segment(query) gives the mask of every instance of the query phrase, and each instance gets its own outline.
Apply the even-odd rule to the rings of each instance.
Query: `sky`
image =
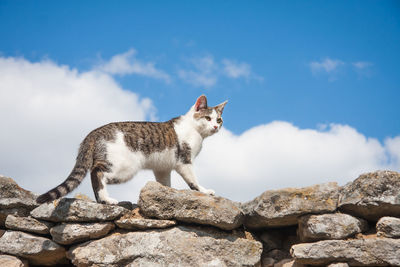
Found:
[[[163,121],[186,113],[200,95],[206,94],[210,106],[229,100],[223,115],[225,125],[219,133],[205,140],[202,151],[194,163],[200,185],[216,190],[216,194],[237,201],[251,200],[266,190],[288,187],[301,187],[335,180],[341,185],[353,180],[361,173],[382,169],[400,171],[400,5],[398,1],[134,1],[0,1],[0,154],[0,173],[13,178],[24,188],[41,194],[64,180],[73,166],[79,143],[92,129],[112,121],[140,120]],[[144,171],[128,184],[109,187],[111,197],[136,202],[141,187],[153,177],[152,172]],[[80,192],[93,198],[89,178],[70,195]],[[173,187],[188,188],[178,175],[173,173]]]

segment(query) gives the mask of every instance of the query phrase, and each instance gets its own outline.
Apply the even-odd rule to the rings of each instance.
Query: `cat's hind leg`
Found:
[[[162,185],[170,187],[171,185],[171,171],[169,170],[164,171],[154,170],[153,172],[155,176],[157,182],[161,183]]]
[[[105,180],[106,180],[104,173],[104,169],[102,167],[98,166],[91,171],[91,178],[92,186],[95,196],[96,200],[98,203],[111,204],[117,204],[118,202],[116,199],[110,198],[106,189],[106,184]]]

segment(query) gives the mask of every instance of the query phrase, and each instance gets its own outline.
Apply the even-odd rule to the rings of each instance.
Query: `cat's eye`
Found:
[[[211,117],[207,116],[203,117],[208,121],[211,121]]]
[[[217,123],[220,123],[218,124],[222,123],[222,119],[220,118],[219,118],[217,119]]]

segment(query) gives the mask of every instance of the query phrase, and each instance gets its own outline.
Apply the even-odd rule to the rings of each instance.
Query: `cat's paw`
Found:
[[[215,191],[211,189],[204,189],[203,193],[214,196],[215,195]]]
[[[102,204],[108,204],[115,205],[119,203],[119,201],[115,199],[111,198],[108,198],[101,201]]]

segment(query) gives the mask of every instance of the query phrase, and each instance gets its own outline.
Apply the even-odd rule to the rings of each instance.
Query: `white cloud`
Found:
[[[203,86],[207,88],[211,87],[216,84],[217,80],[217,66],[212,56],[203,56],[205,57],[194,58],[189,61],[194,66],[194,70],[186,70],[182,69],[178,70],[178,75],[182,80],[195,86],[199,87]]]
[[[310,64],[311,72],[315,74],[321,72],[331,73],[338,69],[338,67],[343,65],[345,64],[343,61],[335,59],[326,58],[323,60],[318,62],[318,61],[311,62]]]
[[[222,62],[224,66],[224,73],[229,77],[234,78],[238,78],[242,77],[249,78],[251,73],[251,67],[249,64],[242,62],[243,63],[238,63],[231,60],[225,59]]]
[[[195,58],[191,59],[190,62],[193,68],[188,70],[182,69],[178,69],[178,77],[184,81],[195,86],[200,87],[202,86],[208,88],[214,86],[222,75],[228,78],[235,79],[241,78],[250,79],[255,79],[261,81],[264,79],[259,76],[254,74],[251,70],[250,64],[243,62],[237,62],[234,60],[227,59],[223,59],[220,64],[216,63],[212,56],[208,55],[203,57]]]
[[[382,145],[378,140],[366,137],[350,126],[331,124],[325,130],[305,129],[300,129],[287,122],[278,121],[252,128],[240,135],[236,135],[225,129],[218,134],[205,141],[196,165],[196,170],[203,186],[217,190],[217,194],[239,201],[251,200],[266,190],[288,187],[301,187],[331,181],[335,181],[342,185],[347,182],[352,180],[362,173],[379,169],[387,169],[400,170],[400,136],[387,140]]]
[[[352,65],[357,69],[362,70],[370,67],[373,66],[373,63],[365,61],[359,61],[357,62],[353,62]]]
[[[136,58],[137,51],[133,48],[124,53],[113,56],[108,62],[104,62],[98,66],[98,69],[107,73],[120,75],[135,74],[163,80],[168,83],[169,83],[171,79],[169,75],[165,72],[156,68],[155,63],[151,62],[142,62]]]
[[[21,186],[36,192],[43,192],[55,186],[66,178],[73,166],[79,144],[88,133],[95,128],[112,121],[135,120],[144,120],[154,116],[154,108],[151,100],[147,98],[141,98],[136,94],[122,89],[110,75],[96,71],[80,72],[67,66],[58,65],[51,61],[31,62],[22,58],[8,58],[0,57],[0,120],[2,127],[0,134],[0,173],[14,178]],[[92,195],[89,181],[85,181],[84,191]]]
[[[22,187],[35,192],[42,193],[56,186],[66,178],[73,166],[79,144],[88,132],[105,123],[124,120],[142,120],[154,116],[154,108],[150,99],[139,98],[137,94],[122,89],[110,75],[96,71],[81,72],[66,66],[58,65],[50,61],[43,61],[34,63],[24,59],[0,57],[0,120],[2,127],[0,134],[0,173],[14,178]],[[195,169],[201,185],[216,190],[217,194],[238,201],[250,200],[266,190],[287,187],[297,187],[332,181],[336,181],[343,184],[356,178],[360,173],[381,169],[400,170],[400,136],[386,139],[384,143],[372,138],[368,138],[350,126],[333,124],[321,126],[317,129],[301,129],[289,123],[277,121],[252,128],[237,136],[226,129],[205,140],[202,151],[195,163]],[[153,173],[145,171],[126,184],[109,187],[110,195],[120,200],[136,201],[141,187],[149,180],[153,180]],[[90,179],[86,178],[81,186],[71,194],[82,192],[93,198]],[[173,186],[179,188],[188,188],[180,177],[174,172],[173,177]],[[205,67],[213,61],[204,61]],[[188,110],[192,103],[188,103]]]

